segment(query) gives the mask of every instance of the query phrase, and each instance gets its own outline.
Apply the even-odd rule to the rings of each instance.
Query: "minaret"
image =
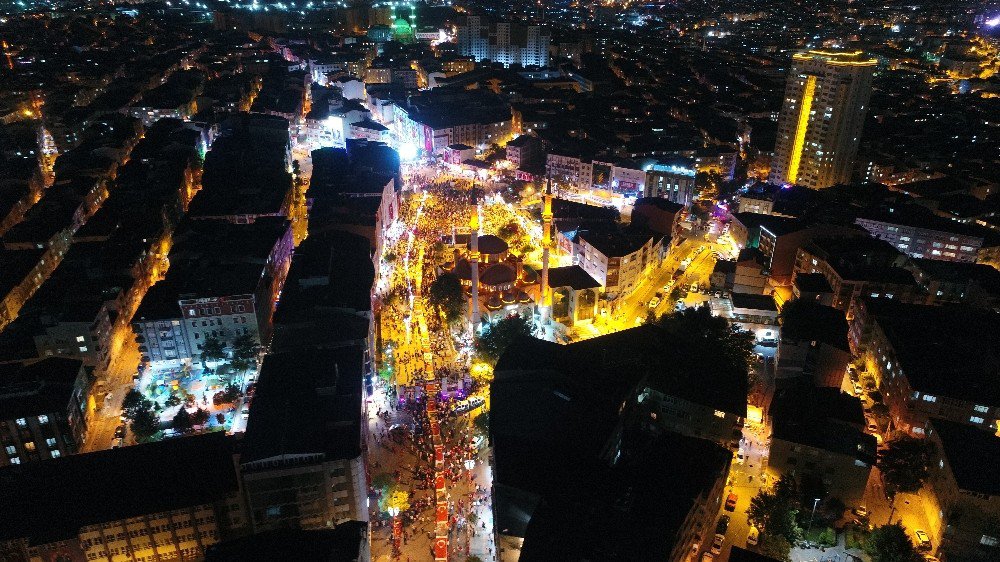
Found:
[[[480,322],[479,295],[479,260],[480,256],[478,248],[479,224],[479,209],[477,204],[473,209],[472,217],[470,224],[471,228],[470,235],[470,250],[469,257],[471,268],[471,280],[472,286],[471,290],[472,304],[472,309],[470,322],[473,333],[475,334]]]
[[[542,258],[542,269],[540,291],[540,300],[541,308],[540,312],[541,324],[544,326],[549,323],[551,310],[551,296],[548,283],[549,265],[549,256],[552,243],[551,237],[553,212],[552,214],[552,206],[551,179],[550,176],[547,180],[546,192],[543,197],[543,202],[542,221],[543,225]]]

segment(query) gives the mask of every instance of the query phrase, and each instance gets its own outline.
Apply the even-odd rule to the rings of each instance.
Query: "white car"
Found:
[[[655,296],[649,301],[648,305],[650,309],[655,309],[660,303],[660,298]]]
[[[717,555],[721,554],[723,543],[725,539],[725,536],[721,534],[715,534],[710,550],[711,553]]]
[[[757,545],[759,536],[758,532],[755,528],[751,527],[749,534],[747,538],[747,545],[752,546]]]

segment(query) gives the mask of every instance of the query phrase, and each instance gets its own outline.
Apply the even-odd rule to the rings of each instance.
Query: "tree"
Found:
[[[160,421],[158,417],[151,409],[145,408],[135,410],[135,414],[130,424],[130,429],[138,441],[146,441],[159,431]]]
[[[144,407],[143,403],[148,401],[139,391],[134,388],[128,391],[124,397],[122,403],[122,407],[127,419],[135,419],[136,413]]]
[[[473,424],[479,434],[486,436],[489,434],[489,411],[483,411],[477,415],[473,420]]]
[[[171,393],[165,401],[165,406],[170,407],[180,405],[183,401],[177,393]]]
[[[251,334],[242,334],[233,341],[233,357],[231,363],[234,368],[240,372],[244,372],[255,366],[258,352],[258,344]]]
[[[192,424],[196,426],[202,426],[206,424],[210,416],[209,412],[199,407],[191,417]]]
[[[877,466],[885,480],[887,493],[891,496],[898,492],[915,492],[919,490],[928,477],[930,463],[934,453],[934,445],[926,440],[908,436],[902,436],[888,442],[886,447],[878,452]]]
[[[172,426],[175,431],[183,433],[190,430],[193,425],[193,420],[191,415],[184,408],[180,408],[172,420]]]
[[[780,561],[786,562],[790,560],[791,543],[784,536],[762,533],[755,551]]]
[[[864,551],[872,557],[873,562],[919,562],[921,558],[916,551],[905,530],[899,523],[885,525],[872,530],[864,544]]]
[[[782,537],[789,542],[795,542],[802,532],[795,523],[795,518],[798,512],[796,508],[797,489],[793,480],[782,478],[775,486],[773,491],[761,490],[751,501],[747,511],[748,521],[763,534]]]
[[[218,338],[211,335],[207,335],[202,345],[201,358],[202,366],[205,367],[208,360],[221,360],[226,358],[223,342]]]
[[[428,303],[445,316],[446,320],[450,323],[460,320],[464,315],[466,300],[465,294],[458,277],[452,273],[442,273],[430,284],[428,294]]]
[[[741,329],[721,316],[713,316],[707,306],[688,308],[672,314],[661,316],[658,323],[671,335],[683,341],[689,346],[701,348],[714,354],[719,354],[727,364],[742,371],[748,371],[755,357],[754,351],[755,339],[752,333]]]
[[[533,322],[527,318],[514,314],[501,319],[485,328],[476,343],[476,349],[479,355],[491,363],[495,363],[511,343],[520,336],[533,336],[535,328]]]
[[[383,512],[387,512],[391,509],[395,509],[401,512],[405,511],[410,508],[409,497],[409,493],[404,489],[395,484],[389,487],[382,496],[380,502],[380,508]]]

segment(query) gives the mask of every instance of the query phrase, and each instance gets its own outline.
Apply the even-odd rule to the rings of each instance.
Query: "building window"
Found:
[[[79,346],[79,351],[82,353],[84,353],[88,351],[88,348],[85,346]]]
[[[5,449],[7,454],[10,456],[11,455],[15,455],[16,453],[16,448],[12,445],[8,445]]]
[[[936,402],[937,398],[934,396],[925,394],[923,397],[923,400],[929,402]]]
[[[720,418],[724,418],[725,416],[725,412],[719,410],[715,410],[714,413],[715,416]]]
[[[975,416],[971,416],[969,421],[973,423],[981,424],[985,421],[984,418]]]
[[[985,546],[996,547],[1000,543],[1000,539],[987,535],[983,535],[981,538],[980,543]]]
[[[974,408],[975,412],[986,413],[989,411],[989,406],[977,405]]]
[[[77,342],[81,342],[81,344],[84,340],[84,337],[82,336],[77,336],[76,339]]]
[[[21,464],[19,457],[13,457],[10,459],[10,463],[13,465]]]
[[[50,453],[52,458],[58,458],[61,456],[61,452],[57,449],[50,451]]]
[[[16,423],[19,427],[23,427],[22,428],[27,426],[27,422],[25,418],[17,418]]]

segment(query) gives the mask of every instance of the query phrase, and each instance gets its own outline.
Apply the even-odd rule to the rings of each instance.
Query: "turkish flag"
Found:
[[[446,537],[438,537],[434,543],[435,560],[438,561],[447,560],[448,554],[448,541]]]
[[[439,502],[436,508],[436,522],[447,522],[448,518],[448,509],[447,502]]]
[[[443,463],[444,452],[443,445],[435,445],[434,447],[435,455],[435,459],[436,463]]]
[[[431,428],[431,432],[433,436],[439,436],[440,434],[440,426],[439,424],[436,420],[432,420],[430,424]]]
[[[444,476],[439,473],[435,478],[435,489],[442,491],[445,489],[445,480]]]

